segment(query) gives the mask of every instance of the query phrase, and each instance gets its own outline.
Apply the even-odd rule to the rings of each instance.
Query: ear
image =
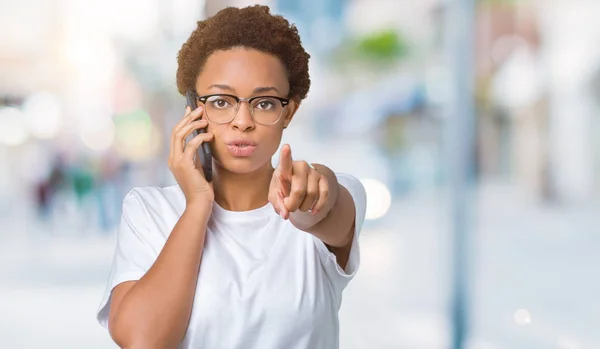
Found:
[[[300,105],[300,100],[293,98],[294,99],[290,99],[290,103],[288,104],[286,112],[283,119],[283,127],[284,129],[288,127],[292,120]]]

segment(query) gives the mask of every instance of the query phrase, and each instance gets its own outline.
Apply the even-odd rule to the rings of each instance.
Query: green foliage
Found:
[[[377,71],[384,70],[404,59],[408,56],[410,50],[408,42],[396,29],[386,29],[384,30],[375,32],[359,37],[347,38],[333,53],[331,57],[332,68],[341,72],[345,72],[354,69],[359,65],[364,69]]]
[[[383,61],[396,60],[405,56],[408,52],[408,46],[405,39],[395,30],[391,29],[387,29],[387,30],[376,32],[359,39],[356,44],[355,49],[356,54],[361,58],[369,60]]]

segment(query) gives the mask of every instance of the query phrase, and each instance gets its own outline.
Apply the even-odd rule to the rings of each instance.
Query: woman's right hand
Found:
[[[186,144],[186,138],[195,130],[208,127],[208,121],[205,119],[199,119],[203,113],[203,105],[193,111],[188,106],[186,109],[186,115],[173,129],[171,137],[170,152],[168,164],[170,169],[177,181],[186,198],[187,205],[198,202],[211,203],[214,201],[214,193],[212,184],[207,182],[204,176],[199,160],[197,160],[198,167],[194,160],[196,152],[203,142],[210,142],[213,138],[213,133],[201,133],[196,136]]]

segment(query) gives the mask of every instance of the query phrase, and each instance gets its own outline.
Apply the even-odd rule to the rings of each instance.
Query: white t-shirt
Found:
[[[337,174],[338,181],[352,194],[356,209],[356,229],[346,270],[342,269],[322,241],[312,235],[297,229],[289,222],[277,215],[270,204],[254,210],[241,212],[227,211],[215,203],[207,228],[206,237],[191,317],[185,337],[179,348],[192,349],[335,349],[339,347],[339,330],[338,313],[341,303],[343,290],[356,273],[360,260],[358,238],[365,215],[366,195],[363,187],[357,179],[349,175]],[[185,209],[185,198],[178,185],[163,188],[155,187],[134,188],[125,198],[115,253],[107,287],[97,314],[98,322],[107,328],[111,293],[114,287],[125,281],[138,280],[146,273],[158,256],[170,233]]]

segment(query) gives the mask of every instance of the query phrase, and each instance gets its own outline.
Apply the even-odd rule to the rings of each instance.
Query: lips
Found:
[[[237,139],[226,143],[228,144],[226,145],[247,146],[256,146],[256,143],[253,141],[246,139]]]
[[[227,144],[227,148],[231,155],[238,157],[246,157],[251,155],[255,151],[257,146],[255,142],[245,139],[238,139],[225,143]]]

